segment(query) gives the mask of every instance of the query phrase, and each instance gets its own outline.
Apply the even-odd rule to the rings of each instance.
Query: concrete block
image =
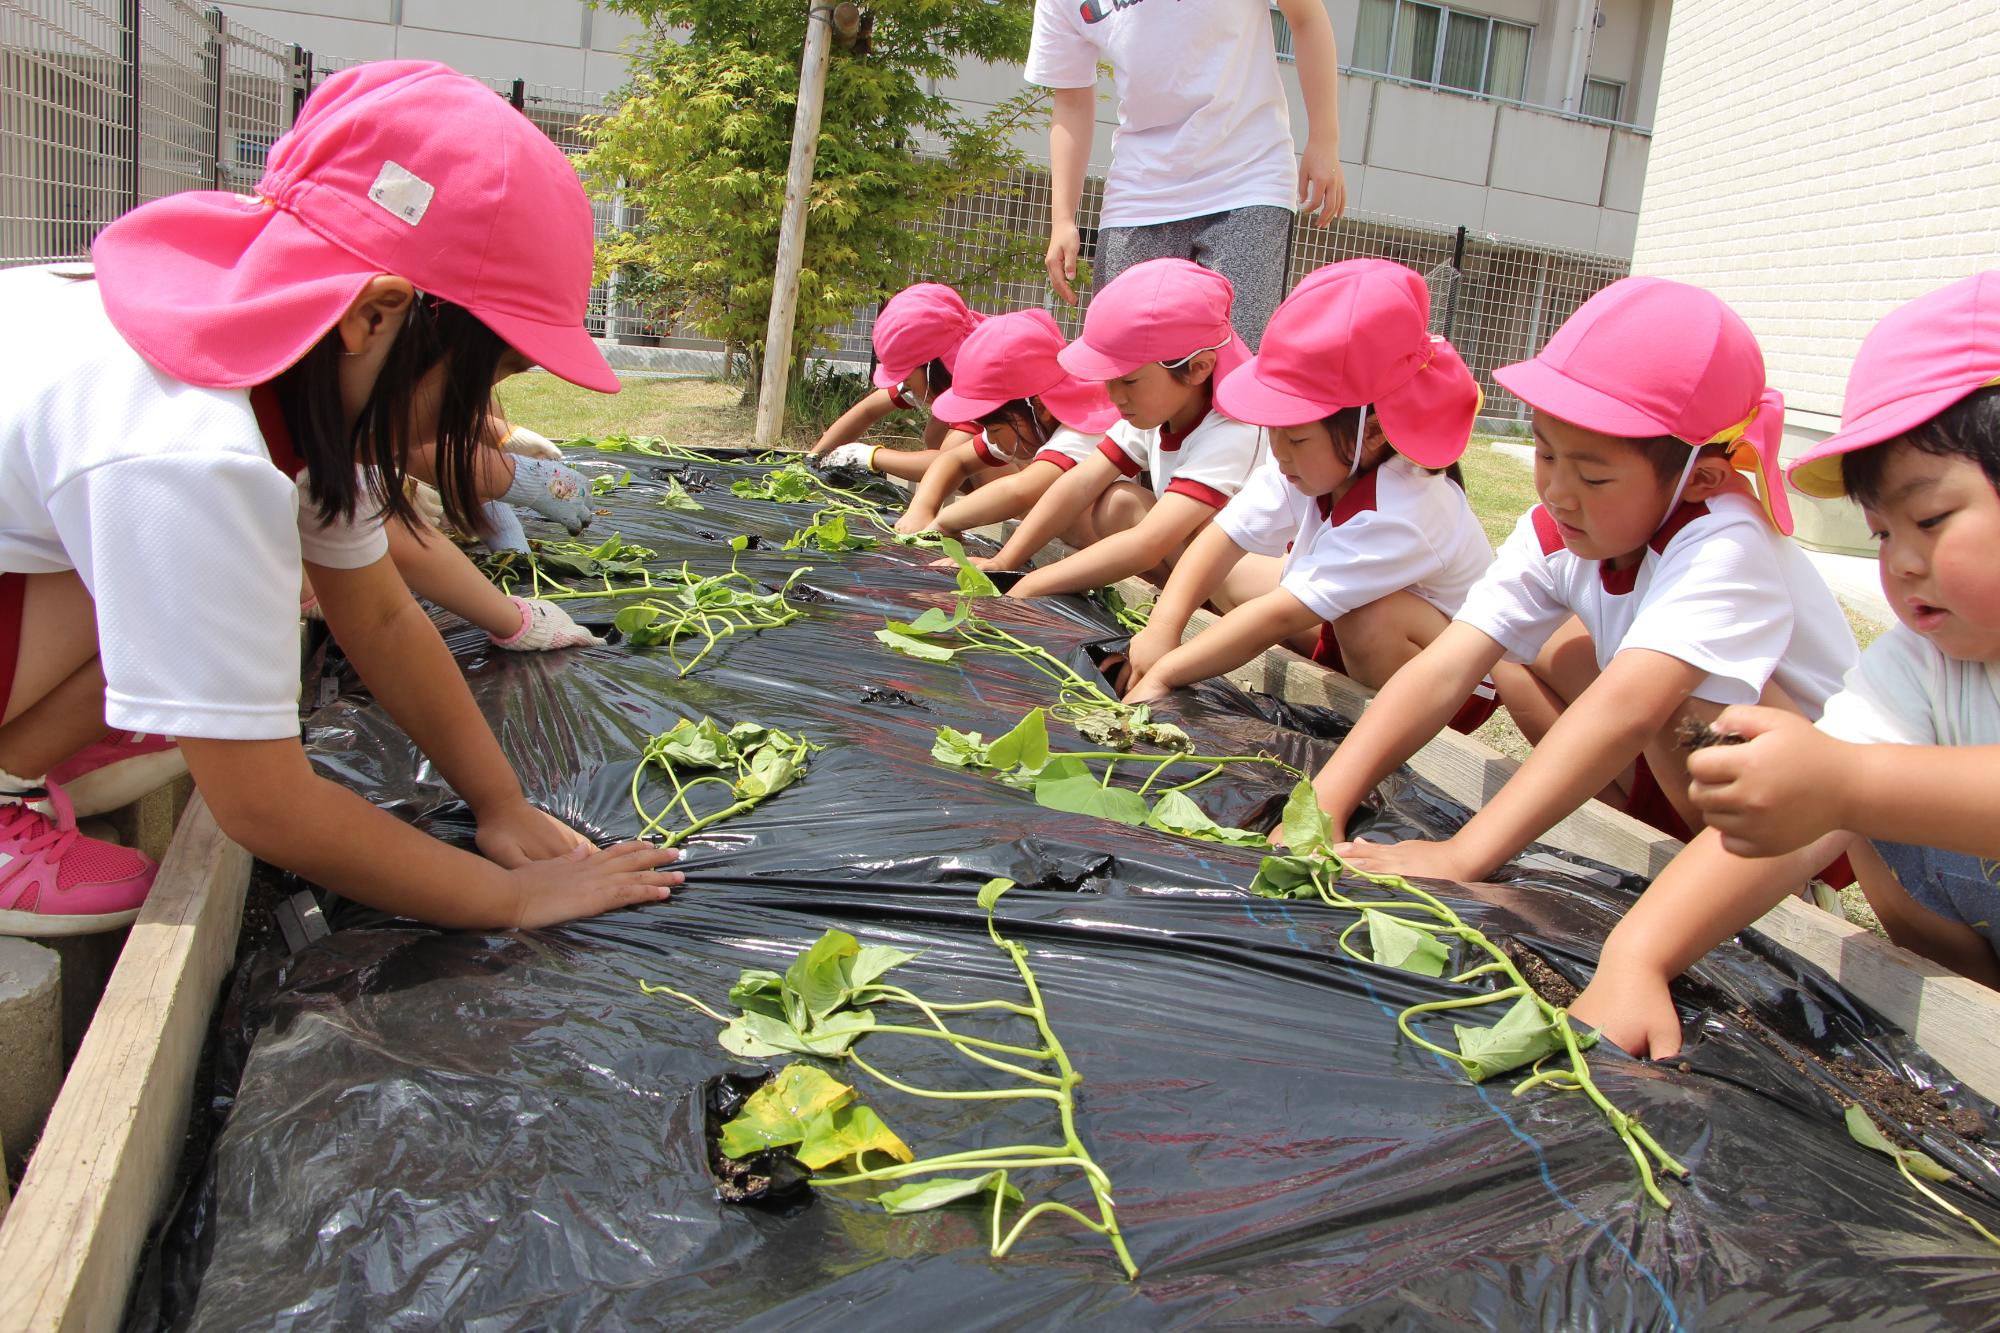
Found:
[[[0,936],[0,1069],[7,1073],[0,1081],[0,1143],[11,1156],[4,1161],[8,1171],[18,1170],[32,1148],[60,1088],[62,1078],[61,961],[57,953],[27,939]]]

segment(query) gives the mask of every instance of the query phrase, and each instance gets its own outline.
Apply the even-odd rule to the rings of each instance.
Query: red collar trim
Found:
[[[1193,433],[1200,429],[1214,409],[1212,403],[1209,408],[1189,426],[1188,430],[1179,434],[1172,433],[1165,423],[1159,429],[1159,447],[1164,452],[1176,452]]]
[[[1558,523],[1544,505],[1537,505],[1531,512],[1531,521],[1543,555],[1551,556],[1565,548]]]
[[[1361,513],[1374,511],[1377,507],[1377,482],[1380,469],[1371,469],[1351,485],[1336,504],[1323,495],[1315,498],[1321,516],[1334,526],[1341,525]]]
[[[250,390],[250,401],[269,456],[273,464],[290,478],[296,479],[306,468],[297,451],[275,390],[267,383]]]
[[[1706,503],[1684,502],[1674,512],[1646,544],[1656,554],[1663,554],[1670,543],[1683,529],[1695,520],[1710,512]],[[1608,561],[1599,562],[1600,579],[1606,592],[1616,596],[1628,595],[1634,590],[1638,574],[1644,563],[1643,554],[1641,559],[1623,570],[1614,569]]]

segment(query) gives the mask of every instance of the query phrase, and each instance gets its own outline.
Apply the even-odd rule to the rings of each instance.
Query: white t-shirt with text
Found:
[[[1031,45],[1023,76],[1029,84],[1053,88],[1096,88],[1098,63],[1112,66],[1118,121],[1099,225],[1106,228],[1154,225],[1260,204],[1292,209],[1296,200],[1297,174],[1287,101],[1275,56],[1270,6],[1263,0],[1036,0]]]

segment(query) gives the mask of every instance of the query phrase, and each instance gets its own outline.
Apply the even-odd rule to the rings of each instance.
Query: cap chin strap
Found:
[[[1233,332],[1220,342],[1211,346],[1198,348],[1179,358],[1171,360],[1163,360],[1158,363],[1164,368],[1171,369],[1183,367],[1196,356],[1209,351],[1215,351],[1235,340]]]
[[[1368,421],[1368,405],[1364,404],[1360,406],[1360,416],[1353,448],[1350,469],[1348,476],[1350,480],[1358,474],[1364,446],[1366,428]]]
[[[1664,526],[1680,506],[1682,497],[1701,454],[1706,445],[1690,445],[1690,453],[1669,503],[1655,531]]]

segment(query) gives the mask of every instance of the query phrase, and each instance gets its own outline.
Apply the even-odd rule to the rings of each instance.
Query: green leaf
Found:
[[[784,976],[785,988],[798,1000],[798,1006],[789,1009],[793,1026],[808,1030],[812,1022],[830,1014],[844,1003],[850,990],[845,963],[859,954],[860,946],[853,936],[837,929],[829,929],[804,953],[794,960]]]
[[[886,628],[875,631],[875,637],[891,650],[922,660],[942,663],[951,661],[956,655],[956,649],[945,647],[891,628]]]
[[[1287,849],[1295,855],[1325,854],[1330,851],[1335,839],[1329,817],[1321,806],[1310,782],[1300,781],[1294,788],[1284,809],[1281,824]]]
[[[997,738],[988,746],[986,762],[988,766],[999,769],[1012,769],[1018,767],[1031,774],[1039,772],[1049,760],[1049,746],[1045,711],[1039,706],[1029,712],[1010,730]]]
[[[777,973],[760,969],[745,969],[727,993],[729,1000],[744,1011],[760,1013],[773,1018],[784,1019],[783,978]]]
[[[901,1215],[929,1211],[992,1191],[998,1191],[1010,1202],[1022,1202],[1023,1196],[1019,1190],[1006,1183],[1006,1171],[996,1170],[977,1177],[938,1177],[897,1187],[877,1196],[877,1200],[890,1214]]]
[[[1367,926],[1372,960],[1380,965],[1397,968],[1432,977],[1442,977],[1449,961],[1449,951],[1445,944],[1428,931],[1411,925],[1387,913],[1373,909],[1364,909],[1362,915]]]
[[[889,970],[918,957],[917,953],[880,945],[862,946],[845,964],[846,981],[851,989],[858,989],[875,981]]]
[[[1111,820],[1125,825],[1143,825],[1149,812],[1144,798],[1127,789],[1102,787],[1095,778],[1086,774],[1080,777],[1043,777],[1035,783],[1034,792],[1037,804],[1046,808]]]
[[[864,1151],[878,1153],[900,1162],[913,1161],[913,1152],[886,1125],[872,1109],[862,1106],[845,1106],[822,1112],[807,1122],[802,1142],[796,1152],[799,1160],[811,1169],[818,1170],[839,1161],[855,1157]]]
[[[930,635],[948,632],[964,621],[966,613],[962,603],[955,612],[948,613],[941,608],[927,608],[911,622],[889,622],[891,628],[897,628],[914,635]]]
[[[958,566],[957,586],[962,596],[970,598],[981,598],[996,597],[1000,595],[997,586],[985,572],[972,565],[959,542],[950,538],[943,538],[940,544],[943,551]]]
[[[1266,838],[1254,831],[1221,826],[1209,817],[1183,792],[1171,791],[1160,797],[1146,817],[1144,825],[1164,832],[1228,845],[1259,847],[1266,845]]]
[[[1547,1018],[1532,995],[1522,995],[1499,1021],[1489,1028],[1452,1025],[1469,1079],[1476,1083],[1535,1062],[1565,1049],[1560,1033]],[[1578,1032],[1578,1049],[1586,1049],[1596,1042],[1596,1033]]]
[[[807,1135],[807,1124],[818,1116],[851,1103],[855,1095],[852,1087],[838,1082],[817,1067],[791,1063],[749,1096],[737,1116],[721,1127],[720,1144],[723,1154],[735,1159],[773,1148],[801,1142]]]
[[[708,717],[697,719],[681,719],[673,728],[648,742],[643,753],[648,762],[665,761],[674,765],[695,768],[719,768],[735,763],[740,753],[737,744]]]
[[[678,479],[669,479],[667,493],[658,501],[661,506],[670,510],[694,512],[704,510],[704,506],[693,498]]]
[[[937,733],[931,753],[935,761],[942,764],[961,767],[988,767],[988,748],[979,732],[963,732],[944,726]]]
[[[1265,856],[1248,889],[1254,895],[1269,898],[1309,898],[1317,896],[1316,874],[1321,864],[1304,857],[1288,856]]]
[[[733,552],[741,553],[747,549],[749,544],[749,536],[740,534],[731,538],[728,544]]]
[[[718,1032],[718,1042],[726,1050],[747,1060],[757,1060],[785,1053],[808,1053],[798,1035],[784,1019],[759,1012],[747,1010]]]
[[[1890,1141],[1862,1106],[1856,1102],[1845,1109],[1845,1124],[1852,1139],[1863,1146],[1897,1159],[1914,1174],[1936,1181],[1949,1181],[1954,1174],[1918,1149],[1901,1147]]]
[[[764,743],[751,752],[748,773],[737,780],[732,788],[739,799],[760,800],[788,786],[797,779],[803,769],[802,763],[787,749],[772,743]]]
[[[977,896],[977,903],[980,908],[991,912],[1001,897],[1007,892],[1016,886],[1016,882],[1003,876],[987,880]]]

